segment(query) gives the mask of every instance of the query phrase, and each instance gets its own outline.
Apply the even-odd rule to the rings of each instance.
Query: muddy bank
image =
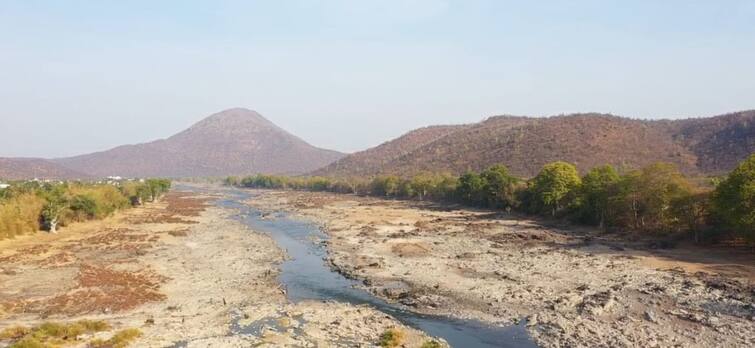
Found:
[[[233,211],[216,207],[210,203],[219,197],[202,197],[195,194],[172,192],[161,202],[130,210],[104,220],[70,226],[56,235],[38,234],[0,243],[0,330],[19,325],[30,327],[46,322],[70,322],[82,319],[102,320],[112,327],[96,335],[106,340],[119,330],[135,328],[142,334],[133,345],[141,347],[193,346],[371,346],[380,340],[381,334],[392,328],[400,331],[409,346],[419,346],[428,339],[424,334],[405,327],[393,319],[370,308],[334,303],[311,302],[289,303],[277,279],[280,264],[286,256],[270,237],[253,231],[232,218]],[[85,346],[91,337],[83,336],[66,341],[67,346]],[[0,346],[9,345],[11,340],[0,340]]]
[[[328,243],[331,264],[345,274],[362,281],[368,290],[385,299],[402,303],[423,312],[473,318],[506,325],[523,318],[528,319],[528,330],[541,346],[752,346],[755,342],[755,262],[750,255],[721,255],[709,250],[675,250],[664,252],[631,249],[611,241],[545,226],[530,220],[501,216],[487,212],[449,209],[430,205],[326,194],[270,191],[248,203],[260,209],[291,211],[320,223],[331,237]]]

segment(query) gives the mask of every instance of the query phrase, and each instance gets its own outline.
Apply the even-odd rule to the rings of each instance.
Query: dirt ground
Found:
[[[248,203],[264,210],[285,210],[318,222],[331,237],[328,243],[332,265],[342,273],[362,281],[368,290],[388,300],[402,303],[418,311],[478,319],[504,325],[526,318],[529,332],[540,346],[550,347],[753,347],[755,343],[755,256],[747,251],[706,249],[690,247],[656,250],[622,242],[588,230],[551,227],[529,219],[482,211],[459,209],[418,202],[407,202],[320,193],[266,191]]]
[[[137,347],[202,346],[244,347],[253,346],[373,346],[387,329],[395,328],[405,333],[407,345],[418,347],[429,338],[421,333],[403,326],[393,319],[370,308],[336,303],[305,302],[294,304],[288,303],[277,279],[280,264],[286,256],[269,236],[252,231],[230,217],[233,212],[206,203],[213,198],[172,191],[162,201],[122,212],[104,220],[76,224],[62,228],[58,234],[38,233],[0,242],[0,330],[20,325],[30,327],[46,322],[70,322],[82,319],[103,320],[113,328],[95,335],[106,340],[119,329],[138,328],[143,335],[132,345]],[[90,336],[70,340],[71,346],[86,346]],[[0,347],[11,345],[11,340],[0,340]]]

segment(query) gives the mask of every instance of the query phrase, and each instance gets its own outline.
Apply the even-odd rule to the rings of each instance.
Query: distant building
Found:
[[[108,180],[117,181],[121,181],[123,178],[120,176],[108,176],[107,178]]]
[[[0,189],[4,189],[10,187],[10,185],[9,184],[1,183],[0,181]]]

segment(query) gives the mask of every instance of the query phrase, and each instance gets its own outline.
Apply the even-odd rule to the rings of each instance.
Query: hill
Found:
[[[81,179],[89,177],[85,174],[74,171],[45,159],[33,158],[0,158],[0,179],[13,180],[37,178],[42,179]]]
[[[386,142],[370,149],[354,153],[312,173],[314,175],[326,175],[345,176],[352,175],[356,176],[369,175],[379,171],[384,167],[388,165],[394,160],[408,154],[418,148],[449,134],[467,127],[464,125],[446,125],[442,126],[433,126],[421,128],[411,131],[391,141]]]
[[[443,171],[458,174],[468,170],[480,170],[493,164],[504,163],[516,175],[527,177],[535,175],[545,163],[562,160],[574,163],[583,172],[597,165],[608,164],[624,168],[636,168],[660,161],[676,163],[683,172],[691,174],[720,174],[728,171],[749,154],[755,152],[755,110],[707,118],[651,121],[626,118],[605,114],[582,114],[562,115],[543,118],[510,116],[496,116],[475,124],[454,128],[423,144],[412,142],[405,146],[404,137],[410,136],[413,132],[372,149],[348,156],[333,164],[314,173],[321,175],[341,176],[386,174],[409,175],[421,171]],[[393,149],[389,152],[380,151],[380,147]],[[363,159],[367,154],[372,155],[368,162]],[[364,163],[361,167],[355,163]]]
[[[55,159],[54,162],[70,169],[96,176],[118,175],[128,177],[183,177],[216,176],[262,173],[296,174],[310,171],[328,164],[342,157],[339,152],[317,148],[280,128],[254,111],[241,108],[235,108],[216,113],[195,124],[189,128],[166,139],[141,144],[120,146],[107,151],[67,158]]]

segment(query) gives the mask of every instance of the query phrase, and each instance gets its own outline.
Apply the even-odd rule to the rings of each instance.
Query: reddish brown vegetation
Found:
[[[167,279],[149,270],[144,270],[137,272],[119,271],[100,266],[81,265],[78,279],[78,287],[70,292],[52,298],[46,301],[43,306],[48,313],[81,314],[95,312],[120,311],[132,309],[144,303],[164,300],[165,296],[159,292],[159,284]]]
[[[206,207],[207,202],[211,200],[210,198],[198,198],[189,193],[181,192],[170,192],[162,198],[167,204],[166,208],[157,212],[153,212],[135,217],[130,218],[129,222],[133,224],[152,223],[169,223],[194,224],[195,221],[185,219],[181,217],[191,217],[198,216]]]
[[[129,310],[146,303],[163,300],[165,296],[160,291],[160,287],[167,279],[143,264],[135,256],[146,252],[158,242],[161,234],[120,227],[101,228],[94,224],[91,232],[87,232],[78,237],[44,242],[14,250],[0,259],[3,275],[13,277],[21,277],[33,287],[39,287],[39,291],[10,294],[5,298],[0,298],[0,313],[34,313],[44,316],[58,314],[75,315]],[[133,219],[142,220],[143,214],[154,220],[191,222],[182,218],[199,215],[206,206],[207,199],[200,199],[186,193],[170,193],[165,196],[166,207],[158,209],[148,207],[127,217],[126,221]],[[43,285],[46,279],[57,279],[51,274],[71,274],[78,270],[75,277],[56,286]],[[168,232],[175,236],[186,235],[187,229],[175,229]],[[23,268],[23,273],[13,270]]]
[[[427,128],[418,130],[369,150],[350,155],[314,174],[340,177],[382,174],[411,175],[423,171],[461,173],[471,170],[478,171],[495,164],[505,164],[515,176],[532,177],[548,162],[563,161],[574,163],[583,172],[600,165],[610,164],[622,168],[638,168],[657,162],[675,163],[684,172],[690,174],[720,174],[732,170],[736,164],[755,151],[755,110],[738,113],[708,118],[678,120],[646,121],[599,114],[581,114],[543,118],[503,116],[493,117],[477,124],[439,129]]]
[[[316,169],[341,158],[343,154],[333,151],[317,148],[281,129],[254,111],[243,109],[231,109],[210,116],[187,129],[166,139],[142,144],[121,146],[107,151],[58,160],[56,162],[78,171],[98,176],[103,176],[116,174],[125,176],[146,177],[194,177],[201,176],[240,175],[256,172],[287,173],[300,173]]]
[[[442,137],[468,127],[465,125],[449,125],[447,126],[433,126],[416,129],[405,134],[400,137],[364,151],[358,152],[348,156],[314,172],[313,175],[356,176],[370,175],[380,171],[382,167],[390,164],[390,162]]]
[[[48,160],[36,158],[0,158],[0,179],[15,180],[36,178],[45,179],[80,179],[87,178],[88,175],[72,170]]]

